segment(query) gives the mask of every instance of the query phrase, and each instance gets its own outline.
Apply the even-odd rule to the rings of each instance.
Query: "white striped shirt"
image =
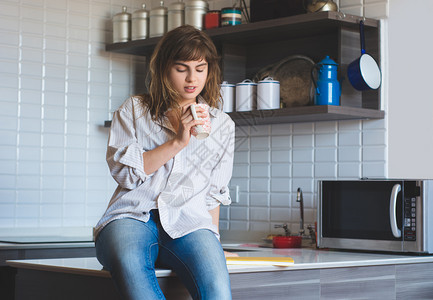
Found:
[[[118,185],[110,201],[107,209],[95,228],[95,237],[105,225],[114,220],[124,218],[133,218],[145,222],[149,221],[149,210],[158,209],[162,226],[170,237],[177,238],[199,229],[208,229],[212,231],[219,237],[218,229],[212,222],[212,217],[208,211],[217,207],[220,203],[227,205],[231,203],[228,187],[232,174],[234,150],[234,123],[228,115],[216,108],[210,108],[209,112],[212,126],[211,134],[206,139],[198,140],[192,136],[187,146],[152,174],[146,174],[144,170],[143,153],[157,147],[174,138],[175,133],[167,117],[161,124],[152,120],[150,113],[145,113],[139,98],[131,97],[122,104],[113,116],[109,137],[106,158],[111,174]]]

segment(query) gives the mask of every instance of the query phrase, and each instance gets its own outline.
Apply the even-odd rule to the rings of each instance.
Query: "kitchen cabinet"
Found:
[[[419,264],[354,267],[271,272],[258,272],[231,274],[232,292],[233,299],[258,299],[309,299],[313,300],[326,299],[431,299],[433,288],[432,263]],[[17,269],[17,286],[16,299],[62,299],[66,300],[85,299],[97,299],[120,300],[111,278],[107,276],[99,276],[71,274],[28,269]],[[191,298],[179,279],[173,276],[158,279],[167,299],[179,300],[183,299],[187,300]]]
[[[433,292],[433,256],[419,256],[308,249],[279,249],[261,248],[257,250],[240,252],[240,256],[291,256],[296,263],[289,267],[257,266],[228,266],[230,276],[233,299],[345,299],[430,299]],[[116,291],[108,271],[104,270],[95,258],[74,258],[70,259],[8,261],[9,265],[17,270],[16,299],[82,299],[120,299]],[[169,269],[156,269],[156,277],[167,299],[186,300],[191,298],[178,277]]]
[[[0,299],[7,300],[11,300],[15,299],[15,287],[16,269],[12,268],[6,264],[6,260],[17,259],[36,259],[57,258],[80,257],[95,257],[96,254],[93,242],[81,243],[56,243],[34,244],[24,244],[2,243],[0,241]]]
[[[235,26],[223,27],[206,30],[207,34],[212,38],[221,56],[223,77],[225,81],[236,83],[248,78],[252,79],[256,73],[266,67],[292,55],[305,55],[318,62],[328,55],[339,64],[339,77],[342,87],[341,106],[306,106],[285,108],[265,111],[235,112],[229,114],[237,125],[252,125],[282,123],[323,121],[357,119],[379,119],[384,117],[384,111],[380,110],[380,90],[358,91],[353,88],[346,77],[347,66],[360,55],[359,22],[362,17],[335,12],[319,12],[263,21]],[[160,37],[146,39],[106,45],[106,51],[144,56],[150,56]],[[366,51],[379,62],[379,21],[372,19],[365,19],[365,29]],[[109,122],[104,125],[109,127]]]

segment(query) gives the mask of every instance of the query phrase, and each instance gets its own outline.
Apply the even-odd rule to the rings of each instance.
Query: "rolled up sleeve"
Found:
[[[225,205],[229,205],[231,202],[228,185],[232,176],[234,152],[235,133],[234,122],[230,120],[226,123],[227,127],[220,130],[223,130],[221,134],[224,142],[222,144],[223,150],[219,161],[212,171],[210,178],[210,185],[206,200],[207,209],[212,210],[221,204]]]
[[[140,185],[149,178],[152,174],[147,175],[144,171],[143,154],[145,150],[137,141],[135,134],[135,128],[131,113],[124,110],[119,110],[114,113],[111,126],[107,149],[106,158],[111,174],[115,181],[123,188],[132,189]]]

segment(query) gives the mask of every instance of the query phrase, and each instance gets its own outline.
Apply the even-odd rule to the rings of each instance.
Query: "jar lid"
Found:
[[[150,16],[165,15],[167,14],[167,7],[164,6],[164,2],[162,1],[160,1],[160,6],[159,6],[155,8],[151,9],[150,14]]]
[[[132,13],[132,18],[147,18],[149,14],[149,11],[144,8],[146,8],[146,4],[142,4],[142,9],[137,10]]]
[[[241,82],[236,84],[236,86],[241,86],[245,85],[250,86],[255,86],[258,84],[254,82],[253,83],[250,79],[246,79]]]
[[[224,81],[219,85],[222,87],[234,87],[235,85],[234,84],[230,84],[226,81]]]
[[[241,14],[242,8],[238,7],[226,7],[221,9],[221,13],[230,13]]]
[[[208,2],[204,0],[189,0],[187,1],[186,2],[186,7],[204,8],[208,9]]]
[[[122,12],[120,13],[115,14],[113,17],[113,21],[127,21],[131,19],[131,14],[129,13],[127,13],[127,7],[125,6],[122,7]]]
[[[266,78],[260,81],[259,80],[259,84],[265,83],[269,83],[280,84],[280,82],[276,80],[275,80],[271,77],[266,77]]]
[[[178,11],[184,10],[185,6],[185,3],[183,2],[177,2],[169,4],[168,9],[170,11],[176,11],[180,10]]]

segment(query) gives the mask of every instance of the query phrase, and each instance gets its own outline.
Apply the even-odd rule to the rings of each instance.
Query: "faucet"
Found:
[[[291,232],[289,228],[288,229],[288,224],[286,223],[282,225],[274,225],[274,228],[283,228],[285,232],[285,236],[290,236],[291,234]]]
[[[303,193],[301,188],[297,188],[297,195],[296,202],[300,202],[300,226],[299,235],[303,238],[310,238],[311,240],[311,245],[315,244],[316,242],[316,232],[313,226],[308,224],[307,228],[309,232],[308,236],[305,234],[304,225],[304,208]],[[282,225],[276,224],[278,225],[274,225],[274,228],[283,228],[285,231],[285,235],[288,236],[291,234],[290,230],[287,223],[286,223]]]
[[[302,189],[299,187],[297,190],[297,197],[296,202],[299,202],[300,204],[300,226],[299,235],[302,236],[304,235],[304,209],[303,196]]]
[[[312,225],[308,225],[307,228],[309,231],[309,235],[311,239],[311,244],[315,244],[316,242],[316,234],[315,230]]]

